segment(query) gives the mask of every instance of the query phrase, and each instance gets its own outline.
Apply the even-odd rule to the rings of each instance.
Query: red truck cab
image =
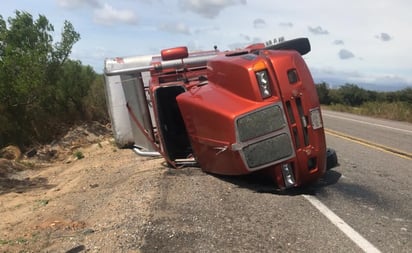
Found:
[[[311,51],[308,39],[302,38],[267,47],[262,44],[252,45],[242,50],[222,52],[212,51],[189,53],[185,47],[174,48],[163,50],[160,56],[154,56],[146,70],[150,71],[150,81],[146,89],[149,99],[142,102],[151,107],[148,111],[152,111],[150,118],[154,119],[149,130],[137,118],[134,111],[129,110],[134,121],[152,142],[153,146],[173,167],[181,161],[193,160],[203,171],[224,175],[242,175],[259,171],[270,175],[281,189],[305,185],[322,177],[326,170],[326,144],[319,102],[314,81],[301,55]]]

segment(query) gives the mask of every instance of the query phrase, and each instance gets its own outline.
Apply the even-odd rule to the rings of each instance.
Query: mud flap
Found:
[[[337,166],[338,164],[338,160],[337,155],[335,150],[331,148],[327,148],[326,153],[326,160],[327,162],[326,169],[329,170]]]

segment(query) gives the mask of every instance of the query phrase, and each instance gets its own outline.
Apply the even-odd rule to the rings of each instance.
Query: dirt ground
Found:
[[[116,147],[109,131],[96,132],[82,127],[74,129],[59,142],[39,150],[33,158],[17,162],[2,160],[0,164],[0,252],[138,252],[143,243],[144,236],[143,229],[149,215],[150,204],[156,196],[159,178],[167,169],[162,165],[163,159],[146,158],[138,156],[130,149],[120,149]],[[43,158],[50,155],[49,159]]]
[[[208,174],[195,167],[172,169],[165,167],[163,159],[137,156],[131,149],[118,149],[107,127],[97,125],[84,125],[72,129],[60,139],[24,153],[33,157],[15,161],[0,158],[0,252],[64,252],[68,253],[87,252],[140,252],[144,253],[159,252],[225,252],[357,252],[350,241],[341,234],[299,195],[301,191],[284,193],[278,191],[272,181],[259,177],[227,177]],[[325,181],[315,187],[319,192],[331,182]]]

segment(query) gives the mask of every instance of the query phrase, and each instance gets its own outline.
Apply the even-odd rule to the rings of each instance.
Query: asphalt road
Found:
[[[378,144],[412,154],[412,124],[401,122],[385,120],[345,113],[322,110],[326,129],[337,131],[346,134]]]
[[[326,135],[328,146],[335,148],[338,153],[340,165],[326,176],[334,174],[340,179],[335,183],[317,190],[316,197],[378,249],[382,252],[412,252],[412,164],[412,158],[408,157],[412,151],[412,124],[370,118],[347,114],[328,111],[324,111],[323,116],[326,130],[338,131],[342,136],[334,132]],[[401,155],[391,152],[392,148],[400,151]],[[357,140],[345,138],[352,135]],[[368,141],[366,145],[362,140]]]
[[[327,172],[323,179],[308,188],[282,192],[277,191],[270,182],[256,176],[236,177],[222,177],[206,174],[197,169],[170,170],[162,179],[160,193],[153,206],[151,221],[145,229],[145,245],[141,248],[142,252],[412,252],[412,173],[411,158],[406,155],[412,152],[412,125],[389,121],[385,121],[325,111],[324,116],[324,124],[327,131],[327,144],[338,152],[339,166]]]

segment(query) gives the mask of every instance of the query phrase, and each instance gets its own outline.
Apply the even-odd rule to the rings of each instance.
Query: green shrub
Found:
[[[79,150],[75,152],[74,155],[78,160],[83,159],[84,158],[84,154]]]
[[[80,34],[76,32],[74,28],[70,22],[65,20],[59,42],[53,41],[54,29],[45,16],[41,15],[35,20],[30,13],[16,11],[15,16],[4,20],[0,14],[0,147],[10,144],[25,146],[34,143],[46,143],[56,138],[75,122],[93,120],[107,123],[108,117],[106,110],[103,80],[102,75],[98,75],[91,67],[82,65],[80,61],[69,60],[69,57],[73,46],[80,38]]]

